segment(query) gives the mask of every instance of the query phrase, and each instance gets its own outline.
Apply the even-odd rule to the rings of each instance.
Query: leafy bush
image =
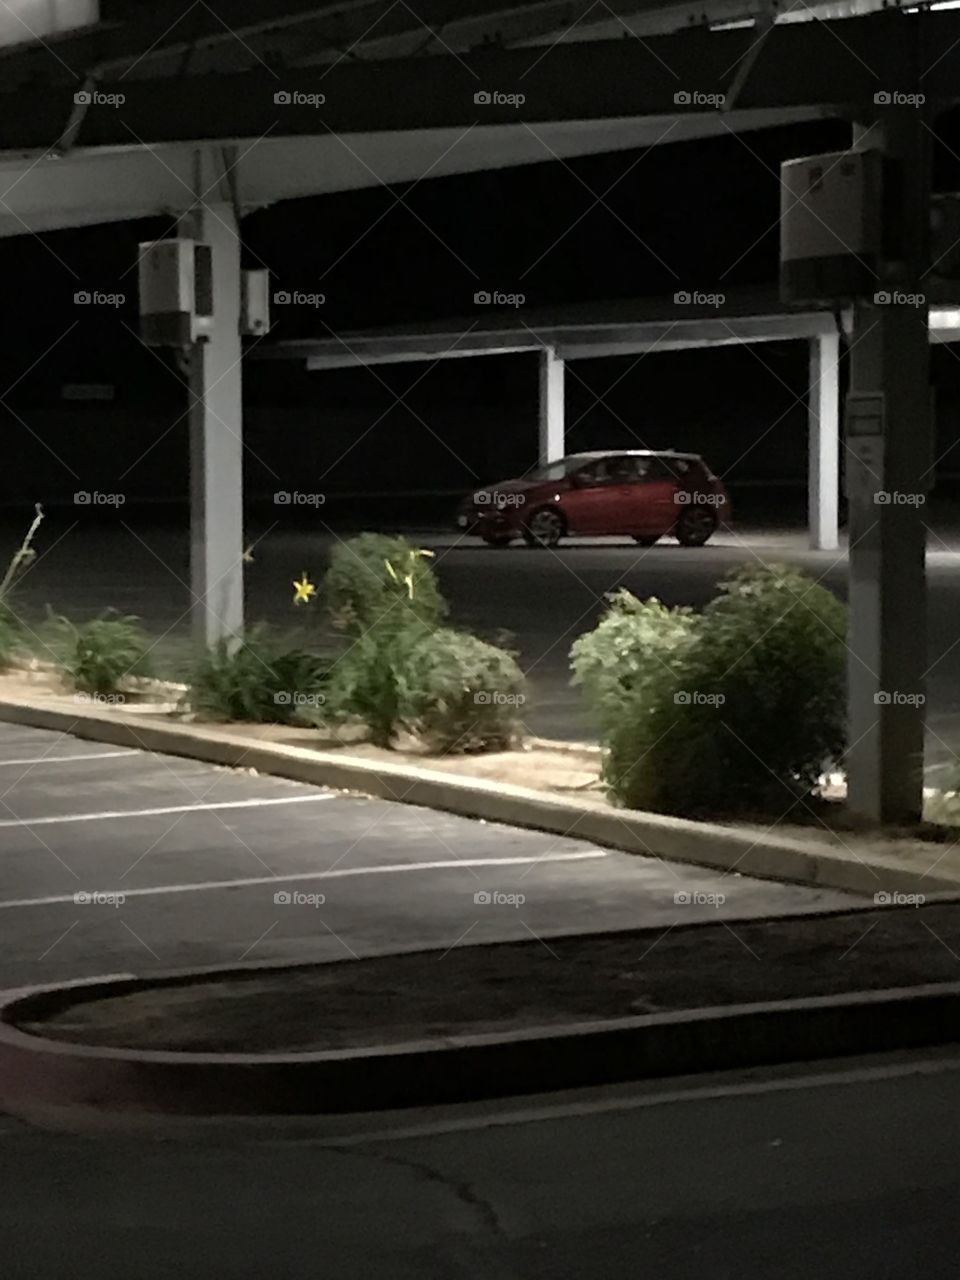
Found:
[[[525,701],[525,678],[511,653],[463,632],[442,627],[422,643],[409,648],[399,672],[399,707],[401,720],[432,750],[443,753],[488,751],[509,748],[519,735],[519,710]]]
[[[327,708],[332,720],[357,719],[366,724],[375,745],[389,747],[401,723],[400,692],[400,672],[412,650],[429,640],[431,631],[415,619],[399,626],[400,618],[392,618],[389,626],[385,621],[369,627],[354,638],[332,666],[327,694]]]
[[[324,582],[324,595],[336,625],[352,634],[360,634],[375,625],[387,625],[399,629],[418,621],[431,626],[439,625],[446,613],[446,606],[440,593],[435,573],[429,562],[430,553],[419,549],[403,537],[365,533],[335,546]]]
[[[389,747],[401,728],[417,735],[434,751],[480,751],[508,746],[517,734],[518,708],[523,700],[524,677],[511,655],[491,644],[441,625],[447,612],[429,556],[402,537],[364,533],[335,548],[324,584],[324,595],[337,627],[348,634],[349,642],[331,669],[327,707],[330,718],[365,722],[374,743]]]
[[[624,589],[607,597],[608,607],[595,629],[574,641],[570,654],[574,685],[582,686],[603,732],[608,735],[623,719],[625,699],[647,702],[658,687],[666,681],[671,688],[682,655],[693,641],[698,620],[690,608],[671,609],[653,598],[642,601]]]
[[[846,607],[807,575],[788,565],[740,568],[721,583],[719,595],[706,607],[690,642],[671,650],[672,676],[648,682],[624,700],[622,714],[609,732],[605,776],[614,798],[627,806],[690,814],[783,810],[794,796],[808,792],[826,764],[843,753],[845,717]]]
[[[108,695],[116,692],[124,678],[130,675],[146,676],[150,673],[148,657],[151,641],[140,625],[137,618],[108,609],[93,620],[77,625],[63,616],[57,620],[66,637],[66,651],[62,665],[65,673],[76,690],[92,694]]]
[[[197,657],[191,672],[187,701],[195,712],[206,719],[288,724],[299,720],[305,710],[323,705],[325,687],[329,666],[328,661],[301,648],[291,647],[262,624],[251,628],[241,642],[224,640],[206,650]]]
[[[0,599],[0,669],[9,667],[15,659],[22,640],[22,628],[14,612],[6,601]]]
[[[468,634],[445,628],[433,630],[415,621],[406,626],[374,626],[355,639],[333,666],[328,693],[328,708],[333,718],[363,720],[374,743],[388,748],[401,728],[418,736],[430,750],[441,753],[506,749],[518,736],[518,710],[525,700],[523,675],[511,654]]]

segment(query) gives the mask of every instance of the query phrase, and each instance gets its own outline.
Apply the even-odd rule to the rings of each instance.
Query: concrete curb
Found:
[[[0,1108],[14,1116],[56,1123],[100,1117],[317,1117],[457,1104],[669,1077],[864,1054],[922,1049],[958,1041],[960,984],[934,985],[748,1005],[735,1005],[564,1026],[509,1035],[469,1035],[346,1051],[283,1055],[224,1055],[97,1048],[47,1039],[21,1031],[15,1023],[83,1001],[142,987],[210,980],[210,971],[148,980],[120,977],[8,995],[0,1010]]]
[[[0,700],[0,721],[68,733],[81,738],[191,758],[229,767],[244,767],[296,781],[579,839],[627,852],[760,877],[872,895],[879,892],[930,895],[960,890],[960,878],[934,870],[943,853],[939,846],[931,845],[929,867],[905,866],[890,853],[878,850],[860,854],[816,840],[755,833],[747,828],[702,822],[639,811],[608,809],[589,802],[477,778],[467,778],[408,764],[397,764],[255,740],[237,732],[158,720],[156,716],[121,715],[95,707],[60,708],[29,701]]]

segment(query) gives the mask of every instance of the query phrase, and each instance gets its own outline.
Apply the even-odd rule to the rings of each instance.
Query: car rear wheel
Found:
[[[523,536],[529,546],[550,548],[556,546],[560,539],[565,534],[565,524],[562,516],[556,511],[550,508],[542,508],[531,515],[525,527]]]
[[[651,547],[659,541],[659,535],[633,535],[633,540],[639,545],[643,547]]]
[[[690,507],[682,513],[677,522],[674,532],[680,544],[689,547],[696,547],[704,545],[713,533],[717,524],[717,518],[715,512],[704,507]]]

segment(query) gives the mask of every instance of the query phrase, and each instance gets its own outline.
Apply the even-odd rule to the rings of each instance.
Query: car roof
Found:
[[[656,450],[630,449],[613,449],[615,450],[587,451],[566,455],[563,461],[576,460],[588,461],[606,457],[627,456],[656,457],[666,457],[690,460],[701,460],[701,455],[694,453],[677,451],[672,449]]]

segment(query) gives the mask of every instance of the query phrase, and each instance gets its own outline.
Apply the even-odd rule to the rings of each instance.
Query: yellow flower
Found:
[[[313,583],[309,581],[306,571],[303,571],[301,580],[293,582],[295,593],[293,604],[308,604],[316,592],[316,587]]]

